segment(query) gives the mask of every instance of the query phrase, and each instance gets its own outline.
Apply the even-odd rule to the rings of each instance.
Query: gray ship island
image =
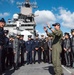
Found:
[[[33,11],[33,8],[37,8],[36,2],[30,3],[30,0],[25,0],[25,2],[20,3],[18,2],[17,4],[20,9],[20,13],[13,14],[13,18],[12,19],[8,19],[8,22],[7,22],[5,27],[4,28],[5,30],[9,30],[9,34],[13,33],[17,33],[24,34],[25,35],[24,40],[27,40],[27,36],[29,35],[33,35],[31,36],[34,37],[36,33],[35,26],[36,28],[36,24],[34,18],[35,16],[32,11]],[[19,29],[18,31],[16,30]]]

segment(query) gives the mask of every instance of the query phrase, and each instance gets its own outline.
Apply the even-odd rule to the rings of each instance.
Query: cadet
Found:
[[[49,63],[52,63],[52,46],[53,38],[54,37],[50,36],[48,41],[49,51]]]
[[[20,51],[21,49],[20,53],[21,51],[21,65],[24,65],[24,55],[26,46],[25,45],[25,41],[23,39],[24,35],[20,35],[19,45],[20,43],[19,47],[20,45]]]
[[[65,52],[63,47],[64,45],[65,36],[63,36],[61,42],[62,49],[61,58],[61,63],[64,65],[66,65],[65,57],[64,52]]]
[[[44,59],[44,53],[43,48],[43,44],[45,40],[45,38],[43,34],[41,34],[40,45],[40,60],[41,62],[41,57],[43,52],[43,57]],[[43,61],[44,61],[45,60],[43,60]]]
[[[36,57],[35,59],[36,56],[36,53],[38,53],[38,62],[40,65],[40,42],[39,35],[37,34],[33,43],[34,47],[33,46],[34,52],[34,65],[36,61]]]
[[[71,61],[70,63],[71,57],[70,59],[71,49],[71,44],[70,37],[69,33],[65,33],[65,39],[63,44],[65,45],[63,47],[65,56],[66,66],[70,67],[71,65]]]
[[[43,57],[45,64],[46,62],[49,63],[49,50],[48,41],[48,37],[46,37],[44,42],[43,43]]]
[[[14,64],[15,62],[14,67],[15,65],[14,69],[17,70],[19,67],[19,62],[20,54],[20,50],[19,46],[20,48],[19,43],[20,34],[18,34],[16,35],[15,33],[15,38],[13,43],[14,55],[15,53],[14,60]]]
[[[60,24],[58,23],[56,23],[51,26],[54,26],[54,30],[51,28],[49,24],[47,24],[49,29],[53,32],[52,33],[48,33],[48,31],[46,27],[44,27],[44,29],[48,36],[52,36],[53,37],[52,50],[52,61],[54,69],[55,75],[62,75],[63,72],[62,71],[61,61],[60,58],[60,54],[62,50],[60,42],[63,35],[62,31],[60,29]]]
[[[74,69],[74,29],[71,29],[71,35],[72,35],[71,40],[71,44],[72,54],[71,52],[72,56],[72,66]]]
[[[14,36],[13,35],[9,35],[9,39],[8,48],[8,63],[11,68],[13,66],[14,68],[14,55],[13,46]]]
[[[3,62],[2,63],[3,69],[4,71],[6,66],[7,66],[8,62],[7,63],[8,55],[8,48],[9,38],[7,36],[9,31],[8,30],[4,30],[5,38],[5,43],[3,51],[3,57],[2,55]],[[5,65],[5,64],[6,64],[7,65]]]
[[[31,40],[31,37],[33,36],[29,35],[28,37],[28,41],[26,43],[26,47],[27,59],[27,65],[30,64],[32,64],[32,57],[33,45],[33,40]]]
[[[2,75],[2,56],[3,46],[5,42],[5,38],[4,31],[3,27],[4,27],[6,22],[5,21],[3,17],[0,21],[0,75]]]

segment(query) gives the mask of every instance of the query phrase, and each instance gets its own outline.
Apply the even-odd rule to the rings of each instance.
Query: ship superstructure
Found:
[[[17,25],[18,25],[18,27],[22,30],[20,31],[26,30],[33,34],[35,37],[36,31],[35,30],[36,24],[34,18],[35,16],[32,11],[33,6],[34,8],[38,7],[36,6],[36,2],[34,3],[30,3],[30,1],[29,0],[25,0],[25,2],[21,3],[18,2],[17,4],[20,9],[20,13],[18,13],[14,14],[12,20],[9,19],[8,22],[7,22],[5,27],[3,28],[9,30],[11,32],[13,32]]]

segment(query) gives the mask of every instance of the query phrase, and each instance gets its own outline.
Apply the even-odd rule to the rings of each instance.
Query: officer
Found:
[[[27,65],[30,64],[32,64],[32,57],[33,45],[33,40],[31,40],[31,37],[33,36],[29,35],[28,37],[28,41],[26,41],[26,47],[27,59]]]
[[[1,20],[0,18],[0,75],[2,75],[2,56],[3,46],[5,42],[5,40],[4,29],[3,29],[6,23],[3,17]]]
[[[51,35],[48,40],[49,52],[49,63],[52,63],[52,47],[53,37]]]
[[[20,35],[20,41],[19,39],[20,43],[19,41],[20,45],[19,44],[20,48],[21,52],[20,50],[21,53],[21,65],[24,65],[24,57],[25,49],[26,45],[25,47],[25,41],[23,40],[24,36],[25,35]]]
[[[48,31],[46,27],[44,27],[44,29],[48,36],[52,36],[53,37],[52,50],[52,61],[54,69],[55,75],[62,75],[63,72],[62,71],[61,61],[60,58],[60,54],[62,50],[61,46],[60,41],[63,35],[62,31],[60,29],[60,24],[58,23],[56,23],[51,26],[54,26],[54,30],[51,28],[49,24],[46,24],[49,26],[47,26],[51,31],[53,33],[48,33]]]
[[[36,61],[36,57],[35,59],[36,56],[36,53],[38,53],[38,62],[40,65],[40,42],[39,35],[37,33],[35,39],[33,43],[34,47],[33,46],[34,52],[34,65]]]
[[[70,62],[71,58],[70,56],[71,54],[71,44],[69,32],[68,34],[66,31],[65,35],[65,39],[63,44],[64,46],[63,47],[65,56],[66,66],[69,67],[71,66],[71,60]]]
[[[48,41],[48,37],[46,37],[44,42],[43,43],[43,55],[44,63],[49,63],[49,50]]]
[[[71,35],[72,35],[71,40],[71,44],[72,54],[71,52],[72,56],[72,66],[74,69],[74,29],[71,29]]]
[[[20,53],[20,49],[19,42],[20,34],[18,34],[16,35],[15,33],[15,38],[13,43],[14,55],[15,53],[14,58],[14,70],[17,70],[19,67],[19,63]]]
[[[8,48],[9,38],[7,36],[9,31],[8,30],[4,30],[5,38],[5,43],[3,51],[3,56],[2,57],[3,61],[2,59],[3,63],[2,61],[3,70],[5,70],[5,68],[8,64],[7,59],[8,61]],[[6,62],[5,63],[5,61],[6,61]],[[5,66],[5,64],[6,64],[6,65]]]
[[[13,46],[14,36],[13,35],[9,35],[9,39],[8,48],[8,62],[10,67],[12,67],[13,66],[14,68],[14,55]]]
[[[43,52],[43,59],[44,59],[44,55],[43,44],[45,40],[45,38],[43,34],[41,34],[40,45],[40,60],[41,62],[41,57]],[[45,60],[43,60],[43,61],[44,61]]]
[[[65,36],[63,36],[61,42],[62,49],[61,58],[61,63],[64,65],[66,65],[64,52],[65,52],[63,48],[64,44]]]

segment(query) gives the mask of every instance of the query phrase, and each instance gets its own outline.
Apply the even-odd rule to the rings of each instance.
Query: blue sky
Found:
[[[36,15],[40,15],[35,18],[37,26],[36,25],[36,30],[41,33],[44,33],[43,26],[46,26],[46,22],[49,22],[50,24],[51,25],[56,22],[59,22],[61,24],[61,28],[63,32],[70,32],[71,29],[74,28],[74,0],[30,0],[30,2],[32,2],[36,1],[38,6],[38,8],[37,9],[33,9],[33,13]],[[19,2],[23,2],[26,0],[0,0],[0,18],[4,17],[7,22],[8,19],[12,19],[13,15],[13,14],[18,13],[20,12],[19,8],[18,8],[16,3]]]

